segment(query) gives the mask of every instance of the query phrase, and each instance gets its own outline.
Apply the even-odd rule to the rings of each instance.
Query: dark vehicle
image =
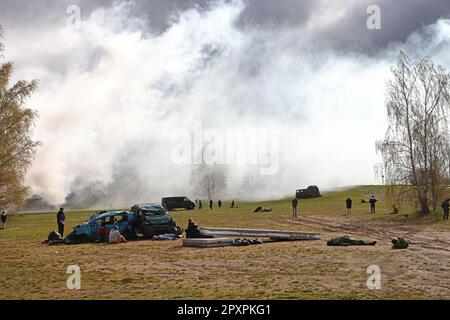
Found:
[[[144,238],[151,238],[155,235],[168,234],[173,234],[180,235],[182,232],[181,228],[176,226],[175,222],[172,218],[167,212],[165,208],[158,204],[150,203],[143,204],[134,204],[131,210],[135,219],[134,228],[135,232],[142,233]]]
[[[188,198],[189,197],[182,196],[180,197],[166,197],[162,198],[161,202],[162,206],[168,210],[169,211],[175,209],[184,209],[191,210],[195,208],[195,203]]]
[[[318,187],[314,185],[315,186],[311,186],[307,187],[309,188],[296,190],[296,198],[299,199],[305,199],[312,198],[321,197],[321,195]]]

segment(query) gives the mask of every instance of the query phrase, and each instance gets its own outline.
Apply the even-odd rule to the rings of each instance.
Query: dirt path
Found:
[[[437,231],[425,226],[407,225],[397,222],[375,221],[352,221],[345,218],[315,217],[308,217],[302,216],[297,223],[301,225],[305,225],[316,228],[318,227],[337,236],[346,234],[363,238],[372,238],[378,241],[389,242],[393,237],[402,236],[406,238],[410,241],[410,251],[415,253],[418,257],[445,266],[450,262],[450,233],[443,231]]]

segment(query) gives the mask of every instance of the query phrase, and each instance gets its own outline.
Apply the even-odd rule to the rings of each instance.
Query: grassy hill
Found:
[[[321,232],[321,241],[268,243],[246,247],[231,247],[204,249],[182,247],[181,240],[169,241],[135,241],[119,245],[110,245],[97,243],[69,246],[50,246],[40,244],[40,240],[45,239],[50,231],[56,228],[55,213],[26,213],[9,218],[7,230],[0,230],[0,270],[7,275],[0,283],[0,299],[22,298],[93,299],[126,298],[149,299],[273,299],[323,299],[448,298],[449,275],[441,273],[449,256],[450,239],[448,235],[449,223],[441,219],[441,212],[434,212],[422,218],[411,208],[402,208],[399,215],[389,215],[390,207],[384,200],[384,186],[360,186],[349,189],[329,192],[317,199],[299,200],[299,220],[290,220],[290,198],[270,201],[237,203],[238,208],[230,209],[228,202],[221,208],[187,211],[175,211],[170,213],[181,227],[186,227],[188,218],[192,218],[201,226],[248,227]],[[378,240],[375,247],[328,247],[325,240],[345,234]],[[368,290],[365,284],[368,276],[365,269],[372,264],[380,265],[383,275],[383,290]],[[66,267],[73,264],[79,265],[82,272],[82,290],[74,291],[66,289]],[[391,249],[390,239],[398,234],[414,239],[410,249],[397,251]],[[92,215],[92,211],[67,212],[66,231]],[[371,216],[369,204],[359,202],[362,197],[366,199],[373,193],[378,199],[377,214]],[[351,217],[346,215],[345,202],[347,196],[353,197],[354,209]],[[259,205],[272,208],[272,212],[254,213],[254,208]]]

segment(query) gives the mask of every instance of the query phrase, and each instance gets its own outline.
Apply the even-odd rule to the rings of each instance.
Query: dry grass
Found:
[[[169,241],[137,241],[119,245],[91,244],[72,246],[49,246],[39,244],[54,227],[55,214],[26,214],[10,219],[8,230],[0,230],[0,299],[240,299],[412,299],[447,298],[450,285],[450,278],[446,270],[450,256],[449,224],[438,219],[438,213],[422,219],[409,211],[409,217],[385,215],[389,207],[381,201],[376,217],[369,215],[367,205],[358,201],[374,191],[382,200],[382,188],[368,186],[330,193],[319,199],[300,201],[300,218],[296,221],[289,220],[290,208],[289,200],[266,202],[261,204],[274,210],[270,213],[251,213],[257,203],[244,203],[237,209],[230,209],[174,212],[173,216],[184,228],[190,216],[203,226],[254,227],[321,232],[323,240],[308,242],[279,242],[246,247],[231,247],[203,249],[181,247],[181,240]],[[373,247],[328,247],[325,240],[344,233],[380,241]],[[66,267],[73,264],[79,265],[82,273],[82,290],[68,290],[66,286]],[[367,266],[378,264],[382,272],[382,290],[367,290]],[[390,239],[395,235],[406,235],[414,242],[408,250],[395,251],[390,248]],[[68,227],[75,225],[91,214],[91,212],[68,212]],[[352,218],[344,216],[344,202],[347,195],[353,196],[355,205]]]

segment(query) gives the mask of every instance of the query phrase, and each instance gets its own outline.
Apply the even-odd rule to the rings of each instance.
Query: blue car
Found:
[[[131,212],[125,211],[112,211],[92,215],[88,220],[74,228],[73,232],[66,237],[66,240],[71,243],[83,243],[88,242],[101,241],[99,230],[103,225],[110,230],[117,226],[118,226],[120,233],[124,235],[128,239],[136,236],[134,228],[135,224],[135,217]]]

